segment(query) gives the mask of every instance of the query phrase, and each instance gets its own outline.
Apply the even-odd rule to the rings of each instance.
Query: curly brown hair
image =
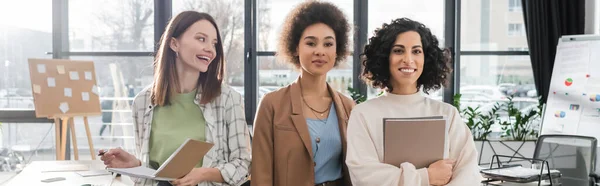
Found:
[[[438,47],[439,43],[438,40],[425,25],[407,18],[400,18],[392,21],[390,24],[384,23],[381,28],[376,29],[374,35],[369,39],[369,43],[364,48],[364,53],[361,54],[362,60],[363,71],[361,75],[364,82],[374,87],[384,89],[391,93],[393,89],[390,79],[389,59],[390,53],[397,36],[402,33],[409,31],[415,31],[420,35],[425,57],[423,71],[417,81],[417,89],[422,88],[425,93],[431,90],[438,90],[442,85],[446,85],[448,76],[452,70],[449,66],[451,59],[449,50],[443,50]]]
[[[302,35],[305,29],[310,26],[317,23],[322,23],[330,27],[335,32],[336,48],[336,60],[334,65],[337,66],[339,62],[345,60],[348,53],[348,40],[349,24],[343,12],[336,6],[328,2],[308,1],[300,4],[288,14],[282,27],[277,54],[279,56],[286,62],[293,64],[296,68],[300,67],[299,57],[295,55]]]

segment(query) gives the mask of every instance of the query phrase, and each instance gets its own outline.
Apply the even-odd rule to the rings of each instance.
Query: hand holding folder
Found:
[[[399,167],[403,162],[408,162],[412,164],[418,169],[426,167],[439,160],[447,158],[448,147],[447,147],[449,123],[441,116],[434,116],[432,117],[408,118],[387,118],[383,119],[384,125],[384,162]]]
[[[108,171],[130,176],[135,177],[164,181],[171,181],[182,177],[189,173],[194,167],[204,156],[208,151],[212,148],[213,144],[199,141],[191,139],[187,139],[160,167],[156,170],[142,166],[130,168],[107,168]]]

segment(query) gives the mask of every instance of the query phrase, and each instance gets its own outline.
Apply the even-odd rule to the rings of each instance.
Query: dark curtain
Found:
[[[534,79],[538,95],[542,95],[542,101],[545,103],[547,99],[555,57],[558,40],[562,35],[571,35],[584,34],[585,22],[585,0],[522,0],[522,5],[530,56]]]

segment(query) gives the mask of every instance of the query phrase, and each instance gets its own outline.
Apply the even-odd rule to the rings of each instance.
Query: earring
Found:
[[[179,55],[177,51],[176,54],[176,58],[179,58]]]

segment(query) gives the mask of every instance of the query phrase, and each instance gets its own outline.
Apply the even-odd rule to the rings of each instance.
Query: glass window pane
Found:
[[[445,28],[444,17],[444,11],[445,1],[443,0],[404,1],[395,1],[373,0],[369,2],[369,10],[368,37],[372,37],[376,29],[380,28],[385,23],[389,24],[393,20],[399,18],[406,17],[422,23],[427,26],[438,39],[440,47],[444,47],[444,32]],[[373,98],[382,93],[382,90],[369,87],[367,93],[367,98]],[[427,96],[437,100],[442,100],[442,90],[433,91]]]
[[[595,24],[595,34],[600,34],[600,2],[595,2],[596,6],[595,11],[596,18],[595,19],[596,23]]]
[[[69,46],[71,51],[154,51],[154,9],[153,0],[125,0],[121,1],[103,0],[69,0]]]
[[[438,39],[440,43],[440,46],[444,46],[444,32],[445,28],[444,19],[444,12],[445,0],[432,0],[410,1],[398,1],[376,0],[371,0],[369,3],[368,14],[369,12],[368,31],[368,37],[373,36],[374,30],[381,27],[385,23],[389,23],[394,19],[405,17],[422,23],[426,25]]]
[[[463,0],[461,10],[461,51],[506,51],[510,47],[528,47],[527,42],[523,14],[521,10],[521,0]]]
[[[521,0],[509,0],[509,4],[508,8],[509,12],[522,12],[522,9]]]
[[[103,149],[117,147],[121,147],[130,152],[134,152],[133,129],[131,113],[131,104],[135,96],[143,89],[151,84],[153,80],[153,72],[152,63],[153,57],[97,57],[78,56],[70,58],[74,60],[90,60],[94,62],[97,78],[97,83],[100,90],[100,98],[102,115],[90,117],[88,119],[95,149]],[[80,154],[85,152],[81,148],[86,148],[88,143],[78,143],[80,147]],[[85,134],[84,127],[77,127],[77,134]],[[75,118],[76,126],[82,126],[77,123],[83,124],[82,118]],[[87,140],[85,135],[78,135],[78,140],[83,141]]]
[[[280,31],[286,17],[294,7],[304,1],[300,0],[259,0],[257,3],[257,45],[258,51],[276,51]],[[345,0],[325,0],[325,2],[330,2],[340,8],[345,15],[351,27],[353,24],[353,1]],[[349,42],[350,50],[352,50],[353,42],[353,29],[350,29],[349,38]]]
[[[485,103],[489,103],[501,100],[505,100],[509,94],[519,98],[536,100],[537,94],[535,87],[530,60],[527,56],[461,56],[461,63],[460,76],[461,81],[460,90],[460,94],[468,94],[468,97],[476,97]]]
[[[217,1],[203,0],[173,0],[173,16],[183,11],[190,10],[209,13],[216,21],[221,35],[224,49],[226,62],[226,81],[229,85],[244,87],[244,27],[245,23],[244,16],[244,0],[221,0]]]
[[[0,157],[4,161],[0,161],[0,172],[9,172],[21,170],[25,164],[33,161],[52,160],[56,160],[55,135],[54,123],[3,123],[1,127],[2,139],[0,143],[3,149],[0,153]],[[0,181],[5,181],[1,177]]]
[[[260,100],[264,94],[281,88],[295,81],[298,77],[300,72],[290,65],[280,62],[273,56],[258,56],[259,74],[259,88],[258,99]],[[352,69],[350,64],[352,64],[352,59],[349,55],[347,62],[340,63],[337,67],[328,72],[327,81],[332,88],[348,96],[350,96],[349,92],[347,91],[348,87],[352,87]],[[237,89],[241,89],[241,87],[233,87]],[[243,90],[241,90],[242,94]]]
[[[44,54],[52,51],[52,1],[40,0],[26,0],[22,1],[0,1],[0,109],[34,109],[29,73],[28,58],[50,58],[53,56]]]

